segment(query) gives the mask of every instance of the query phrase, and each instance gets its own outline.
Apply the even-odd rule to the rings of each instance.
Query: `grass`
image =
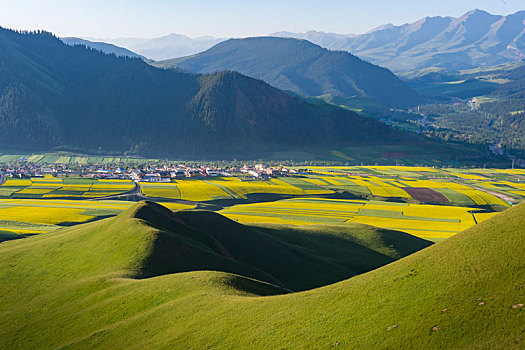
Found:
[[[154,248],[167,233],[149,225],[141,216],[130,215],[20,240],[0,244],[0,299],[0,341],[6,349],[66,347],[72,349],[97,348],[330,348],[336,344],[343,348],[360,349],[520,349],[525,336],[523,303],[525,283],[524,229],[525,205],[519,205],[458,235],[380,268],[338,283],[300,293],[284,294],[281,288],[237,275],[214,271],[156,274],[138,280],[134,278],[159,251]],[[303,250],[317,249],[317,254],[331,247],[317,244],[317,232],[312,231],[298,234],[283,231],[269,236],[292,245],[303,241]],[[373,235],[361,238],[343,235],[354,242],[388,242]],[[343,247],[332,259],[331,263],[347,256]],[[222,243],[228,240],[224,237],[216,237]],[[319,276],[312,269],[309,276]],[[381,247],[370,249],[377,253]]]
[[[446,188],[440,188],[434,190],[444,195],[449,201],[451,203],[458,206],[473,206],[477,204],[468,196],[455,190]]]
[[[353,161],[356,159],[354,158],[353,158],[340,151],[336,150],[331,150],[330,153],[331,153],[335,156],[345,160]]]
[[[4,348],[29,348],[37,344],[39,348],[70,346],[83,348],[82,341],[120,319],[134,318],[144,312],[149,313],[152,306],[161,307],[170,299],[184,294],[195,286],[207,295],[218,295],[228,291],[236,296],[278,294],[288,293],[286,289],[301,290],[337,281],[388,263],[429,245],[426,241],[398,232],[378,229],[360,225],[311,228],[293,228],[277,226],[251,227],[240,225],[211,212],[178,212],[176,218],[166,209],[151,203],[143,203],[132,208],[117,217],[22,240],[20,245],[7,243],[0,246],[1,303],[0,308],[0,341]],[[158,283],[174,273],[201,269],[223,270],[271,281],[282,286],[258,282],[249,278],[215,272],[203,273],[211,279],[193,286],[186,284],[185,277],[156,297]],[[189,281],[194,279],[195,273],[188,273]]]

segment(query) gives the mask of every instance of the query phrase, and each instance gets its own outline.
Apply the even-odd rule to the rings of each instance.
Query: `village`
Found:
[[[102,179],[130,179],[134,181],[147,182],[171,182],[172,179],[185,178],[228,177],[232,176],[259,179],[280,176],[286,176],[290,174],[296,174],[300,171],[281,166],[277,167],[270,167],[262,164],[258,164],[254,166],[246,165],[239,167],[219,167],[202,164],[191,164],[193,165],[179,164],[149,165],[141,167],[105,166],[98,164],[61,164],[47,165],[24,163],[13,165],[5,164],[0,166],[0,178],[36,178],[48,176],[59,177],[80,177]]]

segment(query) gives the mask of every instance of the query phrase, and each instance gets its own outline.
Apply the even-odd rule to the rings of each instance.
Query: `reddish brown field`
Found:
[[[442,194],[431,189],[427,188],[405,187],[401,189],[403,189],[415,199],[422,202],[429,203],[439,202],[440,203],[449,203],[448,199]]]

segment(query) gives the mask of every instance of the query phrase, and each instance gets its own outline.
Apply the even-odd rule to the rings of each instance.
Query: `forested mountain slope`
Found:
[[[312,105],[257,80],[232,72],[199,75],[155,68],[136,58],[118,57],[81,46],[68,46],[49,33],[20,33],[0,28],[0,147],[39,150],[59,147],[74,150],[106,152],[129,152],[146,155],[186,157],[258,157],[274,150],[321,149],[336,145],[416,142],[420,140],[370,119],[327,105]]]
[[[159,67],[176,67],[184,70],[201,73],[208,73],[216,71],[233,70],[248,76],[261,79],[275,87],[307,97],[329,95],[346,98],[355,97],[367,98],[388,106],[404,106],[417,104],[420,100],[416,92],[410,88],[387,69],[371,64],[345,51],[330,51],[305,40],[271,37],[256,37],[243,39],[231,39],[218,44],[208,50],[196,55],[153,63]]]

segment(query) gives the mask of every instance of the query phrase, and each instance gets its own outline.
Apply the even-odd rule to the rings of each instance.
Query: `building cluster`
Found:
[[[257,178],[267,178],[279,176],[286,176],[290,174],[297,174],[295,170],[282,167],[268,167],[261,164],[253,166],[244,165],[242,168],[232,167],[224,168],[207,166],[207,165],[194,166],[178,165],[174,167],[170,167],[166,166],[158,168],[154,168],[136,169],[132,170],[130,176],[133,180],[145,182],[169,182],[173,179],[182,178],[189,178],[222,177],[239,176]]]
[[[246,165],[239,169],[240,173],[246,174],[255,178],[268,178],[278,176],[286,176],[292,174],[297,174],[297,171],[293,169],[289,169],[281,166],[279,167],[267,167],[262,164],[258,164],[254,166],[248,166]]]
[[[130,173],[130,178],[136,181],[149,182],[171,182],[172,179],[183,178],[199,178],[210,177],[225,176],[223,177],[232,176],[229,169],[205,166],[188,166],[180,164],[176,166],[148,167],[140,169],[133,169]]]
[[[77,164],[71,165],[65,164],[43,165],[28,163],[13,165],[0,165],[0,173],[7,177],[20,178],[42,177],[49,175],[58,177],[73,176],[104,179],[131,179],[135,181],[148,182],[171,182],[171,180],[181,178],[191,178],[222,177],[236,176],[260,179],[269,178],[279,176],[286,176],[301,173],[301,170],[295,170],[281,166],[275,167],[271,167],[259,164],[253,166],[249,165],[245,165],[242,167],[228,167],[224,168],[206,165],[186,165],[182,164],[135,167],[102,166],[98,164],[81,165]]]

